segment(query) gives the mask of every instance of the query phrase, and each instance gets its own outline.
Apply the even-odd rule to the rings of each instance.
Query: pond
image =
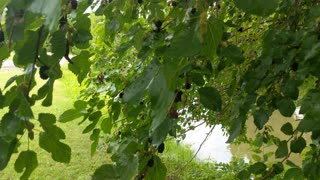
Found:
[[[234,145],[226,143],[228,137],[224,135],[220,125],[217,125],[210,135],[207,140],[202,146],[201,150],[198,152],[197,157],[202,160],[213,160],[217,162],[221,162],[226,163],[230,162],[233,156],[240,158],[244,158],[247,163],[251,159],[253,154],[249,148],[249,144]],[[278,137],[282,140],[286,140],[290,137],[280,131],[281,126],[287,122],[291,122],[295,129],[299,122],[292,118],[288,118],[284,117],[277,111],[275,111],[268,121],[267,125],[271,125],[275,130],[271,133]],[[185,144],[189,144],[194,152],[196,152],[204,139],[209,131],[210,133],[211,128],[204,125],[201,125],[193,131],[188,132],[183,142]],[[257,130],[253,122],[253,118],[252,117],[248,119],[246,124],[248,128],[247,133],[247,137],[254,138]],[[292,154],[289,159],[297,164],[301,164],[302,160],[299,154]],[[262,149],[264,153],[272,152],[276,152],[276,146],[272,146],[270,147],[265,147]],[[310,135],[304,134],[305,139]]]

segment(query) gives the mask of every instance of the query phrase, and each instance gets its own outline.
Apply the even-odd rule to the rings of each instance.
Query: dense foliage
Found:
[[[254,116],[254,123],[258,129],[256,143],[260,148],[264,144],[274,144],[278,147],[274,155],[277,161],[271,162],[266,158],[254,163],[236,175],[240,179],[247,179],[251,176],[263,179],[279,176],[286,178],[301,178],[316,179],[320,177],[320,119],[320,93],[319,89],[320,67],[320,2],[316,0],[183,0],[170,1],[160,0],[100,0],[96,1],[84,0],[0,0],[1,23],[0,30],[0,63],[14,53],[13,61],[16,66],[24,69],[24,74],[10,78],[5,86],[0,88],[0,108],[6,112],[1,119],[0,130],[0,169],[5,169],[12,154],[18,151],[19,155],[15,163],[15,171],[23,173],[21,179],[27,179],[38,165],[37,153],[30,149],[26,150],[19,149],[19,140],[24,134],[32,141],[34,137],[34,121],[39,121],[42,128],[39,139],[39,146],[48,152],[55,161],[69,163],[72,149],[63,141],[65,135],[62,129],[58,127],[57,122],[65,123],[79,118],[90,123],[82,132],[91,134],[91,154],[95,152],[101,136],[105,135],[114,164],[105,164],[96,170],[92,179],[166,179],[166,167],[158,156],[165,148],[165,140],[168,135],[179,138],[196,124],[203,122],[211,126],[220,123],[229,135],[228,142],[239,141],[250,141],[245,137],[247,116]],[[34,114],[33,105],[39,101],[44,107],[52,104],[52,94],[55,81],[63,76],[59,62],[63,57],[69,61],[68,67],[77,77],[79,83],[86,87],[74,103],[74,108],[65,111],[59,118],[48,112]],[[266,126],[270,116],[277,109],[284,117],[291,117],[297,105],[301,105],[300,113],[306,115],[296,128],[291,122],[275,127]],[[292,153],[300,153],[306,150],[302,166],[293,164],[288,159]],[[40,89],[35,89],[35,77],[37,71],[46,82]],[[290,138],[284,140],[272,134],[272,127],[280,130]],[[306,140],[302,134],[311,132]]]

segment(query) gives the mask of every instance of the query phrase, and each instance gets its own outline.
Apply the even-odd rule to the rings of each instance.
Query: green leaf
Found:
[[[320,92],[319,94],[318,90],[310,90],[305,96],[302,101],[300,112],[301,114],[305,114],[304,118],[303,118],[299,124],[297,129],[300,131],[304,132],[308,132],[316,130],[320,130]]]
[[[290,99],[281,99],[281,100],[277,102],[277,107],[282,115],[286,117],[291,117],[295,110],[295,106],[294,102]]]
[[[301,153],[302,151],[306,146],[306,142],[304,138],[303,137],[299,137],[296,139],[292,140],[290,146],[290,150],[294,153]]]
[[[11,0],[0,0],[0,12],[2,12],[6,6],[10,1]]]
[[[45,16],[45,25],[49,27],[47,28],[51,31],[53,31],[55,29],[61,13],[61,1],[59,0],[34,0],[28,9],[32,12],[37,14],[41,14]]]
[[[279,174],[284,171],[284,167],[282,163],[280,162],[273,164],[272,166],[274,170],[275,174]]]
[[[151,81],[159,70],[159,66],[156,62],[152,61],[144,71],[144,74],[138,78],[124,90],[124,95],[122,99],[124,103],[126,103],[129,105],[137,104],[140,103],[141,99],[142,98],[147,87],[150,83]]]
[[[1,46],[0,44],[0,65],[2,68],[1,64],[2,66],[2,61],[8,58],[10,55],[9,51],[8,46]]]
[[[258,175],[256,174],[261,174],[265,171],[267,167],[264,163],[260,162],[257,162],[255,163],[249,167],[249,171],[252,173]]]
[[[202,46],[199,39],[197,35],[198,34],[194,32],[192,28],[186,28],[176,34],[173,39],[170,45],[167,49],[164,55],[168,57],[190,57],[199,54]]]
[[[239,135],[240,135],[240,134],[242,130],[246,120],[246,116],[244,115],[242,115],[238,117],[232,125],[231,127],[230,134],[228,138],[227,143],[229,143],[233,142],[234,139]]]
[[[37,154],[33,151],[21,151],[19,155],[15,162],[14,167],[17,172],[21,173],[25,169],[24,173],[23,174],[20,178],[21,180],[25,179],[25,180],[29,179],[30,176],[32,172],[36,169],[38,165]]]
[[[292,98],[290,99],[296,100],[298,98],[299,94],[299,89],[298,89],[296,81],[289,79],[291,80],[285,81],[284,82],[281,87],[281,91],[285,97]]]
[[[15,149],[18,142],[18,140],[16,138],[11,141],[5,141],[0,135],[0,145],[1,149],[0,154],[0,170],[3,170],[7,165],[11,157],[11,156]]]
[[[262,16],[267,16],[273,13],[277,9],[279,2],[279,0],[271,0],[267,1],[263,0],[234,0],[235,5],[239,8],[243,10],[248,13],[257,15]]]
[[[53,34],[51,39],[50,42],[52,46],[52,53],[57,57],[60,59],[64,56],[66,51],[66,47],[67,41],[65,35],[65,31],[64,33],[61,29],[60,31],[57,31]]]
[[[29,31],[25,33],[24,34],[24,38],[23,40],[18,42],[16,46],[14,47],[16,51],[15,50],[15,55],[13,59],[15,65],[19,67],[27,66],[29,64],[33,63],[33,61],[36,55],[35,55],[37,47],[35,42],[39,41],[38,40],[38,32],[34,31]]]
[[[261,110],[259,110],[255,112],[254,113],[253,115],[254,119],[254,123],[259,130],[261,130],[266,123],[268,122],[269,118],[269,116],[272,114],[268,112],[268,111],[260,109]]]
[[[26,98],[24,94],[20,93],[19,92],[19,96],[20,102],[15,114],[20,118],[23,120],[27,120],[35,118],[34,117],[30,104]]]
[[[105,164],[96,169],[93,175],[92,180],[101,180],[106,179],[111,180],[115,180],[120,178],[120,176],[117,170],[115,165],[109,164]]]
[[[152,122],[150,127],[149,134],[152,137],[157,137],[157,139],[152,143],[156,146],[157,146],[163,142],[161,140],[166,138],[166,136],[170,129],[164,131],[163,133],[159,134],[159,128],[163,127],[163,126],[167,127],[171,125],[165,123],[170,123],[170,121],[166,122],[167,113],[170,106],[174,98],[174,92],[173,92],[168,89],[166,79],[164,75],[163,68],[161,68],[150,86],[149,91],[151,98],[151,116]]]
[[[292,124],[289,122],[285,123],[281,128],[281,130],[284,134],[289,135],[293,135],[293,133],[294,133]]]
[[[221,49],[220,56],[226,58],[227,61],[234,64],[241,64],[245,59],[243,55],[241,50],[236,46],[232,44],[231,44],[226,47]]]
[[[101,129],[104,133],[109,134],[111,133],[112,125],[112,120],[109,118],[104,118],[102,121],[101,125]]]
[[[288,149],[287,142],[288,141],[284,140],[280,142],[277,149],[275,153],[275,157],[278,158],[282,158],[288,155]]]
[[[210,17],[207,21],[207,32],[203,35],[202,36],[202,40],[203,48],[201,49],[202,53],[210,57],[212,57],[216,54],[216,50],[221,40],[223,32],[223,23],[220,19],[213,17],[215,16],[210,16]]]
[[[96,151],[97,147],[99,143],[99,141],[100,129],[94,129],[90,137],[90,140],[94,142],[91,143],[91,156],[93,156]]]
[[[90,69],[91,63],[89,60],[92,54],[91,54],[87,51],[80,51],[82,52],[78,55],[72,58],[72,60],[73,64],[69,63],[68,66],[68,67],[77,77],[79,83],[83,83],[82,82],[87,75]]]
[[[250,179],[250,174],[247,170],[243,170],[241,171],[237,174],[237,178],[241,180],[245,180]]]
[[[198,90],[200,97],[200,101],[203,105],[205,107],[211,110],[216,111],[221,111],[222,107],[222,102],[221,97],[219,92],[216,88],[212,87],[203,87]]]
[[[154,179],[161,180],[165,180],[166,178],[167,169],[165,165],[161,162],[161,159],[157,156],[153,156],[154,164],[152,167],[149,167],[148,172],[145,177],[145,180],[156,180]]]
[[[20,118],[13,114],[9,113],[6,113],[2,118],[0,125],[0,137],[4,139],[4,140],[11,141],[15,139],[18,133],[22,126],[22,121]]]
[[[65,135],[63,131],[60,128],[55,125],[56,119],[54,115],[50,114],[40,113],[38,119],[41,125],[45,131],[40,133],[39,142],[39,146],[51,154],[52,159],[58,162],[69,163],[71,158],[71,148],[67,145],[59,141],[62,139],[65,139]]]
[[[287,170],[284,176],[284,179],[297,180],[305,179],[303,177],[303,173],[301,169],[299,168],[291,168]]]
[[[151,137],[152,139],[152,144],[156,146],[160,145],[166,138],[171,129],[172,129],[173,125],[173,119],[167,117],[157,128],[155,128],[153,132]]]
[[[200,86],[203,86],[205,83],[205,81],[203,77],[203,74],[195,72],[193,72],[191,73],[191,77],[192,83],[193,81],[196,85]]]
[[[71,121],[81,117],[82,116],[84,115],[78,110],[74,109],[70,109],[68,110],[67,110],[61,114],[59,118],[59,122],[62,122],[63,123]]]

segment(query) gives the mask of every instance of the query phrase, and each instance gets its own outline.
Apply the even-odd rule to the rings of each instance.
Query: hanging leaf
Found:
[[[14,167],[16,171],[20,173],[23,172],[22,176],[20,178],[21,180],[25,180],[29,179],[30,176],[32,172],[36,169],[38,165],[37,154],[33,151],[21,151],[19,155],[15,162]],[[24,169],[24,173],[23,171]]]
[[[306,146],[306,142],[304,138],[303,137],[299,137],[296,139],[292,140],[290,146],[290,150],[294,153],[301,153],[302,151]]]
[[[8,141],[3,140],[1,136],[0,138],[0,145],[1,149],[0,154],[0,170],[3,170],[7,165],[15,149],[18,142],[18,139],[13,139],[13,140],[8,142]]]
[[[120,177],[120,176],[115,166],[111,164],[105,164],[96,169],[92,178],[92,180],[97,180],[108,179],[112,180],[113,179],[119,179]]]
[[[243,10],[248,13],[257,15],[262,16],[266,16],[271,14],[275,11],[278,6],[279,2],[279,0],[271,0],[267,1],[261,0],[234,0],[235,5],[239,8]]]
[[[278,158],[282,158],[286,156],[287,156],[288,152],[288,150],[287,141],[283,140],[285,141],[281,141],[279,144],[277,149],[275,153],[275,157]]]
[[[267,111],[263,110],[259,110],[257,111],[253,114],[254,119],[254,123],[259,130],[261,130],[266,123],[268,122],[269,118],[269,116],[272,114]]]
[[[288,122],[286,123],[281,127],[281,131],[285,134],[288,135],[292,135],[294,133],[292,124]]]
[[[222,100],[219,92],[216,88],[212,87],[203,87],[198,90],[200,97],[200,101],[204,106],[205,107],[211,110],[216,111],[221,111],[222,105]]]
[[[281,100],[277,102],[277,107],[282,115],[286,117],[291,117],[295,110],[295,105],[293,101],[289,99],[281,99]]]

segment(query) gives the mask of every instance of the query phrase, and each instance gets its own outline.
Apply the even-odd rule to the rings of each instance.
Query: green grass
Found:
[[[178,144],[172,140],[166,142],[166,147],[165,151],[162,156],[162,158],[167,168],[168,179],[172,180],[197,179],[218,179],[225,180],[236,179],[236,174],[248,166],[243,159],[234,159],[228,164],[223,163],[219,163],[212,161],[202,161],[196,158],[189,162],[193,157],[193,152],[188,145],[184,145]]]
[[[29,179],[53,179],[57,180],[72,179],[91,179],[91,176],[96,168],[105,163],[109,162],[109,158],[107,156],[105,146],[103,146],[97,150],[96,154],[92,158],[90,155],[90,145],[91,143],[89,138],[90,134],[82,134],[82,130],[84,129],[84,125],[78,125],[80,119],[64,124],[57,122],[56,125],[63,129],[66,135],[66,138],[63,142],[69,145],[72,150],[71,162],[67,164],[60,163],[53,161],[49,153],[40,148],[38,144],[38,138],[39,134],[42,130],[37,122],[37,113],[41,112],[52,113],[57,117],[66,110],[72,107],[72,103],[80,90],[77,83],[76,78],[73,74],[64,68],[64,72],[63,77],[55,83],[54,90],[54,96],[53,105],[47,108],[40,106],[38,102],[33,108],[36,119],[31,121],[36,124],[35,131],[35,139],[29,142],[29,148],[37,153],[39,166],[33,173]],[[19,153],[15,153],[12,157],[6,169],[0,172],[0,180],[18,179],[21,175],[14,171],[14,163]],[[14,75],[21,74],[21,70],[0,70],[0,86],[3,87],[8,78]],[[18,152],[28,150],[28,143],[27,136],[25,135],[20,138],[22,143],[18,150]],[[38,79],[36,80],[40,82],[36,88],[39,88],[45,81]],[[2,116],[5,110],[0,110],[0,115]]]

